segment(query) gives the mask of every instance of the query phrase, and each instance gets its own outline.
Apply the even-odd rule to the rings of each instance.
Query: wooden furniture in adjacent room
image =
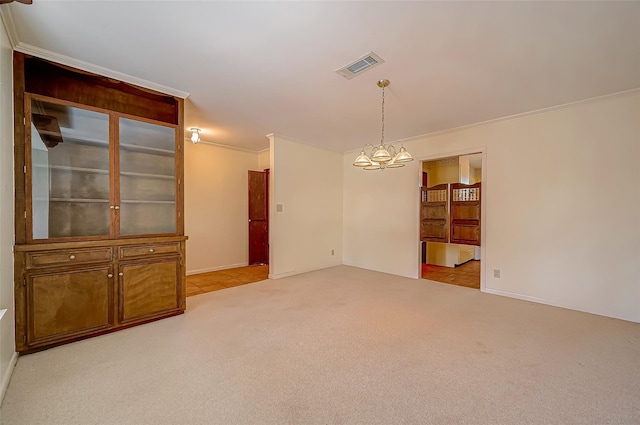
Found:
[[[14,53],[16,197],[15,293],[16,315],[16,351],[29,352],[165,317],[183,313],[185,308],[185,244],[183,212],[183,99],[177,98],[19,53]]]
[[[423,241],[447,243],[449,238],[449,203],[448,199],[449,193],[447,184],[441,184],[429,188],[423,187],[421,190],[421,240]]]

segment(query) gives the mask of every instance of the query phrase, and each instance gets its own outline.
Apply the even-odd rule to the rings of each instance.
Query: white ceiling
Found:
[[[406,2],[400,1],[312,2],[56,1],[34,0],[32,5],[14,3],[2,6],[16,49],[93,70],[102,68],[104,74],[152,87],[163,86],[188,93],[185,127],[200,126],[203,140],[257,151],[269,146],[265,135],[272,132],[314,145],[341,152],[380,140],[380,91],[375,82],[383,77],[392,80],[386,92],[385,136],[388,142],[640,87],[640,2]],[[387,62],[350,80],[333,72],[372,50]]]

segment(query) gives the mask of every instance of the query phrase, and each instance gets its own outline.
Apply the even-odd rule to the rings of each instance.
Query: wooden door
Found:
[[[269,255],[268,246],[268,194],[269,170],[261,172],[259,171],[248,171],[248,184],[249,212],[248,217],[249,227],[249,264],[268,264]]]
[[[177,256],[172,258],[163,258],[145,261],[139,261],[120,265],[118,274],[120,292],[119,307],[120,323],[126,323],[151,319],[180,309],[181,303],[179,287],[180,260]]]
[[[450,241],[451,243],[481,246],[481,183],[470,185],[456,183],[450,185],[451,213],[451,223],[450,228],[451,236]]]
[[[29,274],[25,280],[26,289],[28,324],[25,341],[30,347],[74,338],[112,327],[114,322],[113,317],[113,277],[111,264],[73,270],[45,271]]]
[[[421,211],[421,240],[432,242],[448,242],[448,195],[447,184],[442,184],[429,188],[422,188]]]

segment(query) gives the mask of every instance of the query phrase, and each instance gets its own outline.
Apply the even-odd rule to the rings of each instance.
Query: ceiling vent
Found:
[[[366,55],[360,58],[344,67],[336,70],[337,73],[343,76],[348,79],[350,79],[360,74],[365,71],[385,62],[384,60],[374,53],[371,52]]]

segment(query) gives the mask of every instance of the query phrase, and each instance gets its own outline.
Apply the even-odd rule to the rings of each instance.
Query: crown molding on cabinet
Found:
[[[14,48],[16,51],[82,70],[122,81],[162,93],[171,95],[179,98],[186,99],[191,93],[169,87],[123,73],[96,65],[63,55],[18,41]]]

